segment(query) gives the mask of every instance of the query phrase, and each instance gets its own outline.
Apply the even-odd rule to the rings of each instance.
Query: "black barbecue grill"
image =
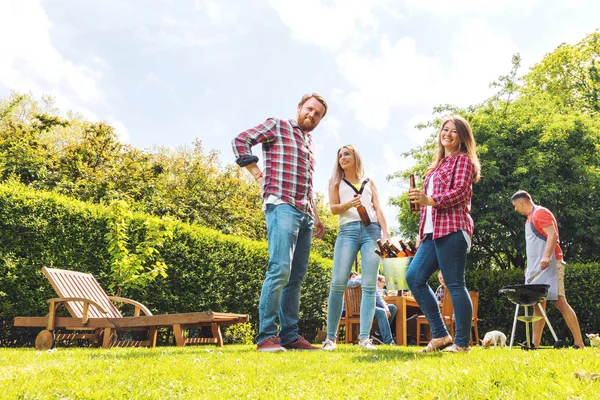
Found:
[[[545,312],[540,303],[546,299],[550,285],[546,284],[518,284],[506,286],[499,290],[500,293],[505,293],[509,299],[516,307],[511,336],[510,345],[510,350],[512,348],[516,327],[517,320],[525,322],[526,330],[526,341],[527,345],[522,347],[527,350],[533,348],[530,341],[530,324],[535,321],[539,320],[543,317],[533,315],[529,315],[528,307],[533,307],[537,304],[555,340],[554,348],[566,347],[566,342],[559,341]],[[519,307],[524,306],[524,315],[519,317]]]

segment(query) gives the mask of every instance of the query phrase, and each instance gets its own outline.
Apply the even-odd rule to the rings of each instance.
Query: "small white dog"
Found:
[[[484,340],[480,340],[483,347],[488,348],[493,344],[494,348],[499,345],[501,347],[506,345],[506,337],[504,333],[494,330],[496,331],[491,331],[486,333],[483,339]]]
[[[600,334],[586,334],[590,342],[590,345],[593,347],[600,347]]]

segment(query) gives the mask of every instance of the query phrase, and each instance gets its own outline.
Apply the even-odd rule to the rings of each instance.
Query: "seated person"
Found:
[[[440,284],[437,288],[435,294],[436,300],[441,308],[444,297],[444,294],[445,284],[441,271],[438,274],[438,279],[440,283]]]
[[[391,330],[391,326],[390,324],[397,312],[397,307],[392,304],[387,304],[383,298],[384,288],[386,284],[385,276],[378,275],[376,298],[375,319],[377,320],[381,337],[384,344],[395,345]],[[348,285],[350,288],[358,286],[361,284],[361,276],[352,271]]]

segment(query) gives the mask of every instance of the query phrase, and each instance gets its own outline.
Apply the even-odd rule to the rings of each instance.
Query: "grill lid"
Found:
[[[510,301],[515,304],[524,305],[533,305],[544,300],[547,296],[550,285],[546,284],[519,284],[513,285],[506,286],[499,290],[499,293],[505,293]]]

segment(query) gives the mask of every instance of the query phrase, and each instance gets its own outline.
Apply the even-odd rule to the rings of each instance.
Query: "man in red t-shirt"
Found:
[[[513,195],[511,199],[515,210],[526,217],[527,265],[526,274],[528,283],[536,283],[535,278],[548,268],[556,268],[556,276],[548,274],[556,279],[550,278],[551,282],[545,281],[538,283],[549,283],[551,286],[548,297],[559,310],[573,335],[576,348],[584,348],[584,345],[577,316],[566,300],[564,285],[564,269],[563,254],[559,244],[559,235],[556,219],[548,209],[534,204],[530,195],[526,191],[520,190]],[[542,332],[545,325],[545,320],[543,319],[533,323],[533,345],[539,348]],[[534,314],[541,316],[540,308],[534,307]],[[551,291],[554,296],[558,295],[556,301],[550,296]],[[542,306],[545,310],[547,301],[542,301]]]

